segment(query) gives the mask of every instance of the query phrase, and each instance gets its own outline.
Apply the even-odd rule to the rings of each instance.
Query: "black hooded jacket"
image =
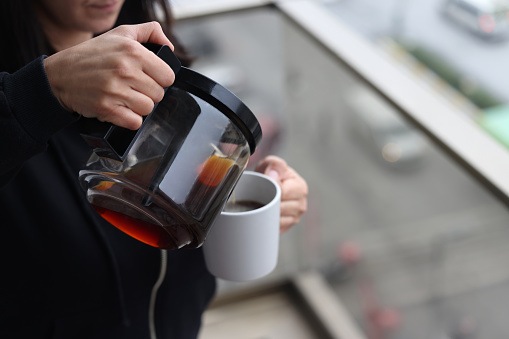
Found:
[[[0,73],[0,266],[2,270],[0,282],[0,338],[91,338],[96,339],[107,338],[138,339],[149,338],[149,307],[152,289],[160,274],[162,251],[140,242],[124,234],[98,216],[87,201],[78,181],[78,172],[90,154],[90,149],[78,133],[80,117],[63,109],[52,93],[45,74],[41,57],[13,74]],[[201,249],[167,251],[166,277],[157,294],[154,317],[157,337],[177,339],[196,338],[203,313],[214,293],[216,281],[206,270]]]

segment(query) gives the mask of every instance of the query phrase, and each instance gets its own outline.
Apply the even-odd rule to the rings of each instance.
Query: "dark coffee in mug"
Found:
[[[259,208],[264,206],[265,205],[256,201],[248,200],[231,200],[233,201],[228,201],[223,210],[225,212],[245,212],[258,209]]]

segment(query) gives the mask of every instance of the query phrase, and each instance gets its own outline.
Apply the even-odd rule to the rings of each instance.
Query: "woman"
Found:
[[[131,238],[105,222],[91,209],[77,180],[77,173],[91,151],[79,135],[79,124],[85,118],[95,118],[133,129],[139,128],[142,119],[163,96],[163,88],[171,85],[174,79],[172,70],[156,56],[141,46],[140,41],[171,45],[185,66],[190,60],[171,30],[173,20],[165,0],[74,0],[5,0],[0,3],[0,44],[0,115],[0,209],[2,217],[1,258],[2,273],[0,308],[0,338],[156,338],[196,338],[203,313],[215,291],[215,280],[205,269],[201,249],[168,251],[166,278],[151,305],[151,294],[160,271],[160,251]],[[271,155],[257,164],[257,170],[276,177],[282,188],[281,233],[295,224],[306,209],[307,186],[304,180],[280,158]],[[155,21],[154,5],[163,9],[164,31]],[[142,22],[149,22],[141,25],[127,25]]]

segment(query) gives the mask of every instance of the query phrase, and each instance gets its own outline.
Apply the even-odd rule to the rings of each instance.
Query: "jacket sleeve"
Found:
[[[48,140],[53,134],[77,120],[79,116],[64,109],[53,94],[45,73],[43,63],[44,55],[13,73],[0,73],[0,187],[6,184],[16,173],[28,159],[46,150]]]

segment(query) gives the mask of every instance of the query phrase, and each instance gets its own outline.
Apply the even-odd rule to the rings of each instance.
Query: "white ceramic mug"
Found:
[[[257,279],[270,273],[277,265],[279,246],[279,227],[281,190],[276,181],[266,175],[251,171],[245,171],[236,186],[230,200],[241,201],[254,201],[259,203],[263,206],[253,210],[241,212],[222,212],[214,222],[203,246],[206,264],[209,271],[218,278],[233,281],[245,281]]]

